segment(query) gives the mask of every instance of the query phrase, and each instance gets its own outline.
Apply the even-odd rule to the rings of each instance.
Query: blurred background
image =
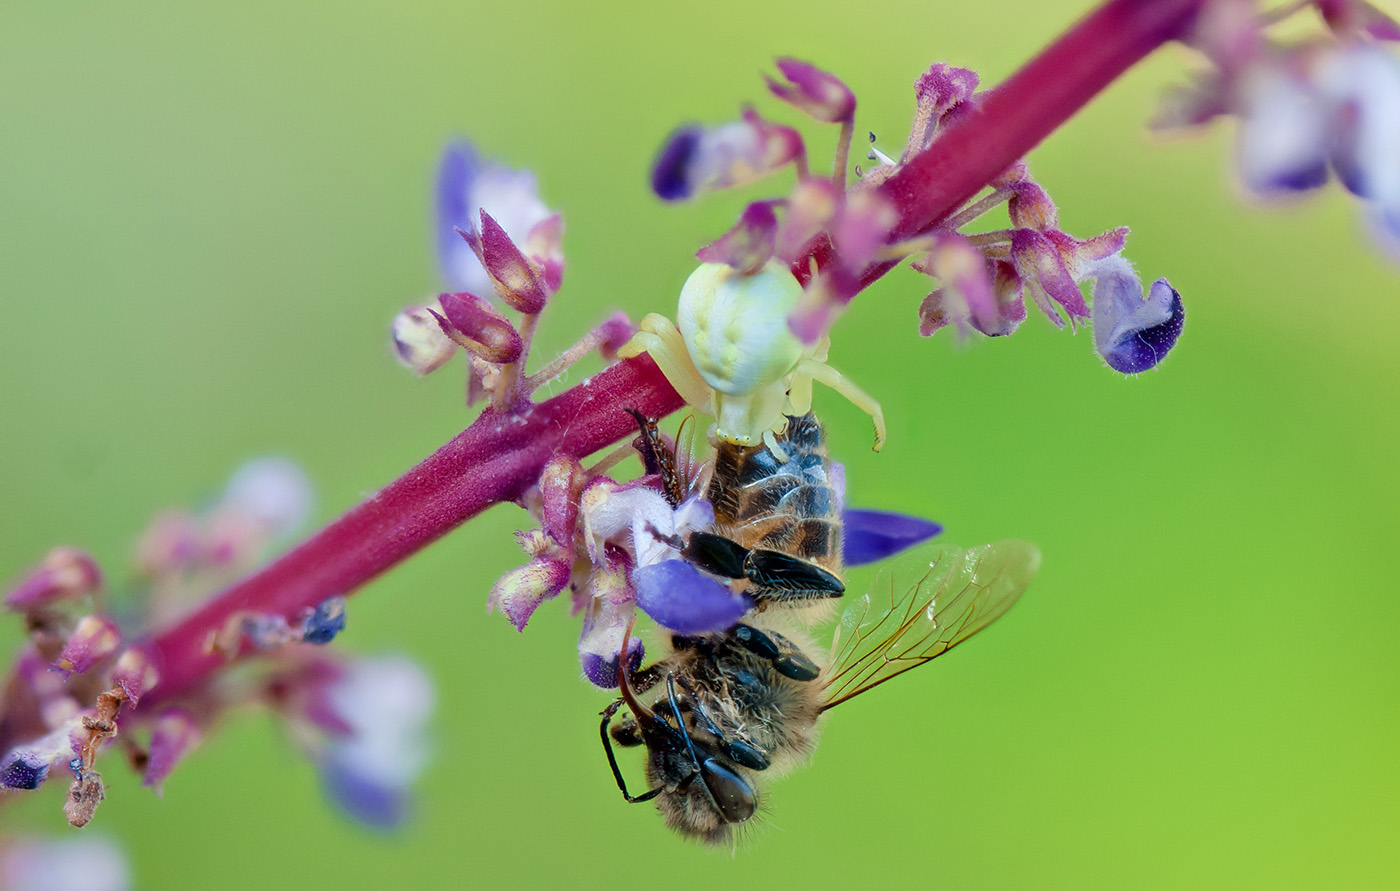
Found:
[[[1166,275],[1187,301],[1186,334],[1164,367],[1129,381],[1101,366],[1087,333],[1060,332],[1034,313],[1014,338],[958,345],[949,333],[920,340],[915,309],[928,286],[906,269],[862,295],[838,326],[831,362],[883,401],[891,426],[886,452],[870,453],[868,421],[840,398],[818,395],[835,455],[847,464],[852,503],[937,517],[957,544],[1026,537],[1044,549],[1044,567],[1026,599],[991,631],[945,659],[834,712],[813,764],[772,788],[763,825],[732,855],[673,839],[650,807],[622,803],[598,746],[596,716],[608,699],[578,678],[575,625],[562,602],[541,609],[523,636],[484,607],[491,581],[523,560],[510,535],[526,515],[500,506],[358,593],[339,645],[360,652],[406,652],[428,664],[439,686],[436,755],[411,824],[386,837],[349,823],[322,800],[313,771],[265,713],[236,713],[153,797],[109,756],[109,796],[86,833],[114,835],[127,849],[137,888],[358,887],[665,884],[669,888],[749,886],[1144,887],[1380,886],[1400,880],[1395,838],[1400,819],[1400,658],[1395,570],[1400,269],[1372,250],[1352,203],[1334,187],[1299,207],[1249,207],[1231,183],[1228,127],[1169,142],[1144,134],[1156,98],[1193,60],[1173,47],[1138,67],[1029,157],[1034,175],[1060,204],[1063,229],[1082,237],[1129,224],[1128,254],[1147,280]],[[467,424],[459,366],[417,380],[392,360],[386,329],[394,312],[437,291],[430,230],[432,170],[449,135],[468,135],[487,156],[537,172],[545,201],[565,214],[566,285],[542,324],[540,356],[560,350],[610,310],[670,312],[697,248],[724,231],[752,192],[663,207],[645,187],[652,153],[677,122],[729,120],[746,100],[791,123],[759,79],[776,55],[796,55],[838,72],[859,96],[858,126],[897,152],[910,125],[913,80],[936,59],[975,68],[993,85],[1083,11],[1085,2],[665,4],[435,3],[9,3],[0,12],[0,577],[10,578],[59,542],[82,546],[117,568],[154,511],[206,502],[246,457],[276,452],[298,459],[316,482],[322,523],[382,486]],[[0,835],[67,833],[57,785],[3,807]],[[805,127],[814,160],[826,158],[835,132]],[[0,635],[4,652],[20,639],[11,622]]]

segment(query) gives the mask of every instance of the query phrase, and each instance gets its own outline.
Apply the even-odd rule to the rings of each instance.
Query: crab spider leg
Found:
[[[618,352],[619,357],[629,358],[648,353],[666,378],[688,404],[700,411],[710,413],[711,389],[701,376],[691,357],[678,328],[668,318],[651,312],[642,319],[638,331]]]
[[[879,451],[883,447],[886,437],[886,427],[882,408],[879,403],[848,378],[830,366],[812,359],[804,359],[799,362],[794,370],[795,376],[803,376],[820,382],[834,390],[870,416],[875,427],[875,437],[874,450]]]

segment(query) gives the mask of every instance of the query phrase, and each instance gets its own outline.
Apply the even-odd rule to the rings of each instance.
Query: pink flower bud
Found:
[[[854,94],[839,78],[808,63],[792,58],[779,58],[775,64],[788,83],[780,83],[765,76],[769,90],[778,98],[805,112],[816,120],[829,123],[846,122],[853,119],[856,105]]]
[[[546,466],[539,481],[544,529],[557,545],[566,548],[572,548],[579,506],[579,497],[584,480],[583,469],[576,459],[566,456],[553,458]]]
[[[430,306],[408,308],[395,316],[391,328],[396,357],[406,367],[419,376],[426,375],[447,363],[455,352],[456,345],[440,328]]]
[[[118,659],[112,671],[112,681],[120,687],[132,704],[136,704],[142,695],[152,689],[158,681],[158,673],[149,653],[145,649],[138,647],[130,647]]]
[[[486,211],[480,211],[481,226],[478,237],[482,262],[493,281],[498,297],[521,313],[537,313],[544,307],[547,297],[544,287],[528,259],[506,232]]]
[[[73,633],[68,640],[53,667],[66,675],[85,672],[99,662],[112,655],[121,646],[121,634],[117,625],[108,618],[90,615],[80,619]]]
[[[102,585],[102,575],[94,559],[85,552],[69,547],[61,547],[51,550],[41,563],[10,590],[5,599],[6,606],[15,611],[30,611],[48,606],[61,600],[76,599],[98,591]]]
[[[751,275],[759,271],[773,257],[778,221],[770,202],[753,202],[746,207],[735,227],[719,239],[697,252],[696,257],[706,263],[725,263],[744,275]]]
[[[1014,191],[1008,202],[1008,211],[1012,225],[1018,228],[1027,228],[1041,231],[1056,228],[1058,224],[1057,209],[1047,192],[1040,185],[1028,180],[1021,180],[1013,187]]]
[[[200,743],[202,735],[200,729],[193,717],[183,710],[171,708],[164,711],[155,719],[149,749],[149,755],[143,779],[143,785],[154,788],[159,797],[164,781],[181,760]]]
[[[489,362],[503,364],[517,360],[523,351],[523,340],[515,328],[485,300],[467,292],[440,295],[442,314],[439,318],[442,331],[471,353]]]

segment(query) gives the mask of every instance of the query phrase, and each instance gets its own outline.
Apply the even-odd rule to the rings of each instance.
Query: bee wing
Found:
[[[868,593],[844,612],[832,646],[831,667],[825,680],[826,710],[937,657],[998,619],[1020,598],[1040,564],[1040,552],[1029,542],[1009,540],[965,550],[948,544],[917,552],[897,567],[880,569]]]

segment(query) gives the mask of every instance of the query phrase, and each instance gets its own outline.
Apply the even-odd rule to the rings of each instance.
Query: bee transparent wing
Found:
[[[831,667],[825,680],[826,710],[937,657],[995,621],[1016,603],[1040,565],[1040,551],[1029,542],[1010,540],[965,550],[948,544],[914,552],[891,568],[881,568],[867,593],[844,612],[833,645]]]

